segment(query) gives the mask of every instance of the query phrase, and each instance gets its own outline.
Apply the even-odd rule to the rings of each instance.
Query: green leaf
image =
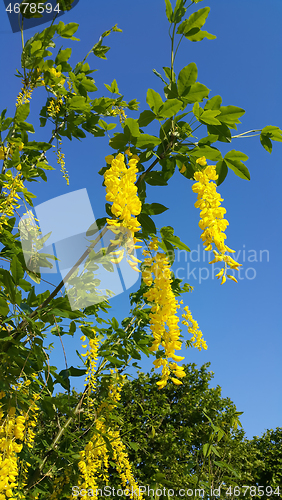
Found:
[[[187,66],[182,69],[179,74],[177,83],[178,91],[180,96],[185,96],[188,92],[189,91],[191,86],[196,83],[198,72],[196,64],[193,62]]]
[[[217,96],[214,96],[206,102],[204,109],[207,110],[211,109],[213,110],[218,109],[219,111],[220,107],[221,103],[222,103],[222,99],[220,95],[215,95]]]
[[[116,125],[115,123],[111,123],[109,124],[103,120],[101,118],[98,123],[98,125],[104,129],[104,130],[108,131],[113,129],[117,126]]]
[[[175,23],[179,23],[183,17],[187,9],[188,8],[185,8],[183,4],[183,0],[177,0],[173,15],[173,22]]]
[[[198,30],[194,29],[196,30],[192,30],[184,36],[192,42],[202,41],[204,38],[211,39],[216,39],[216,36],[206,31],[203,31],[199,29]]]
[[[241,116],[245,113],[245,110],[241,108],[234,106],[230,105],[228,106],[224,106],[220,107],[220,111],[221,113],[218,118],[221,122],[225,124],[230,128],[238,129],[237,128],[235,124],[240,123],[239,118]]]
[[[201,147],[198,146],[193,149],[190,153],[191,156],[198,159],[199,158],[203,156],[204,156],[209,160],[214,161],[218,161],[222,159],[221,153],[217,148],[207,145],[199,146]]]
[[[156,227],[153,220],[146,214],[142,213],[138,215],[137,218],[141,225],[144,233],[151,233],[156,234]]]
[[[128,140],[125,134],[119,133],[117,134],[115,134],[113,138],[110,139],[109,144],[113,149],[122,150],[124,149],[127,144]]]
[[[231,150],[225,155],[224,159],[230,159],[246,161],[248,160],[248,156],[243,153],[239,151],[233,150]]]
[[[176,80],[174,71],[171,72],[171,67],[163,67],[164,72],[167,77],[168,78],[170,82],[175,82],[175,80]]]
[[[142,207],[142,212],[149,215],[157,215],[162,213],[169,209],[163,205],[158,203],[154,203],[150,204],[144,203]]]
[[[250,174],[247,168],[240,160],[246,161],[248,158],[247,156],[239,151],[231,150],[233,151],[231,151],[225,155],[224,160],[227,166],[233,170],[235,174],[241,178],[245,179],[250,180]]]
[[[230,130],[227,125],[223,124],[219,125],[207,125],[207,129],[209,134],[218,136],[218,138],[217,140],[221,142],[225,142],[230,143],[231,141],[231,134]]]
[[[261,132],[262,135],[266,135],[273,140],[277,141],[282,142],[282,130],[278,128],[280,127],[274,126],[267,126],[263,128]]]
[[[168,99],[160,109],[158,114],[162,117],[170,118],[171,117],[177,114],[177,113],[181,108],[183,104],[182,103],[182,102],[177,99]]]
[[[205,23],[209,13],[210,9],[210,7],[205,7],[193,13],[188,19],[186,19],[178,28],[177,33],[180,34],[184,34],[185,37],[187,33],[189,33],[192,29],[196,28],[200,29]]]
[[[140,135],[140,133],[138,121],[137,119],[129,118],[127,118],[124,123],[124,132],[129,138],[134,137],[139,137]]]
[[[15,284],[18,285],[20,281],[20,279],[22,279],[24,275],[24,271],[20,262],[16,255],[14,255],[11,262],[10,267],[11,273],[13,277]]]
[[[203,453],[204,457],[209,456],[211,452],[211,446],[213,446],[209,443],[205,443],[203,446]]]
[[[173,16],[173,11],[170,0],[165,0],[166,8],[166,15],[169,22],[172,22]]]
[[[75,376],[76,377],[85,375],[86,371],[86,369],[79,369],[72,366],[67,370],[69,371],[69,375],[71,376]]]
[[[139,447],[139,446],[138,444],[131,441],[128,442],[128,443],[131,448],[136,451],[138,451]]]
[[[116,330],[119,328],[119,324],[115,317],[114,317],[111,319],[111,323],[115,331]]]
[[[42,151],[40,150],[46,151],[50,149],[52,147],[51,144],[44,142],[33,141],[29,141],[28,144],[23,147],[23,149],[29,151],[29,150],[34,151]],[[43,167],[46,168],[46,167],[47,166]],[[45,163],[44,165],[46,165]]]
[[[39,40],[35,40],[35,41],[31,43],[31,48],[30,52],[32,56],[35,52],[37,52],[41,49],[42,45],[42,42]]]
[[[31,290],[31,283],[23,279],[20,279],[19,281],[19,285],[25,292],[26,290],[26,292]]]
[[[211,446],[211,451],[216,455],[219,457],[220,457],[220,454],[217,449],[213,446]]]
[[[193,107],[192,111],[196,118],[199,120],[200,117],[203,112],[203,110],[200,106],[198,102],[196,102]]]
[[[270,153],[272,152],[272,143],[269,137],[265,135],[262,135],[262,132],[260,135],[260,141],[263,147]]]
[[[194,114],[197,119],[198,120],[199,120],[201,115],[203,114],[204,110],[203,110],[198,102],[195,102],[195,103],[192,110]]]
[[[64,369],[58,374],[53,373],[54,376],[56,380],[55,384],[56,383],[60,383],[65,390],[70,391],[70,384],[69,375],[69,371],[68,369]]]
[[[75,96],[71,98],[70,98],[68,102],[69,109],[73,110],[77,110],[79,112],[86,111],[87,109],[87,104],[86,100],[84,96]]]
[[[228,172],[228,168],[224,160],[220,160],[216,165],[216,172],[218,176],[217,182],[217,186],[218,186],[224,181],[226,177]]]
[[[187,93],[184,97],[184,101],[190,103],[198,102],[202,102],[204,98],[207,98],[210,91],[206,86],[198,82],[196,82],[196,83],[192,85]]]
[[[200,115],[199,120],[199,121],[205,124],[214,125],[219,125],[221,124],[219,120],[215,117],[220,114],[220,110],[206,110]]]
[[[60,49],[57,55],[55,60],[55,64],[58,65],[62,63],[62,62],[66,62],[70,58],[72,51],[72,49],[70,48],[63,49],[65,50]]]
[[[93,48],[92,50],[95,56],[102,59],[106,60],[107,59],[105,55],[108,51],[110,48],[111,47],[101,45],[103,44],[101,42],[100,40]]]
[[[17,107],[17,108],[15,116],[15,121],[18,122],[24,122],[29,115],[30,111],[30,107],[29,103],[25,103]]]
[[[73,35],[77,30],[79,26],[79,24],[72,22],[70,23],[69,23],[62,28],[61,28],[59,33],[61,37],[66,38],[70,38],[75,40],[79,40],[75,38],[73,38]],[[59,26],[61,23],[60,21]],[[62,24],[64,24],[63,22]]]
[[[149,110],[146,110],[142,112],[141,113],[138,120],[139,124],[139,127],[145,127],[154,120],[156,116],[153,112]]]
[[[136,147],[138,147],[141,149],[153,148],[161,143],[161,140],[158,138],[157,137],[146,134],[141,134],[137,139],[136,143]]]
[[[163,172],[157,171],[153,171],[146,174],[145,180],[148,184],[153,186],[154,185],[165,186],[167,185],[167,181],[164,178]]]
[[[26,271],[28,275],[35,283],[39,284],[41,282],[41,278],[39,272],[38,274],[34,273],[31,271],[28,270]]]
[[[146,99],[146,101],[149,106],[156,115],[163,103],[161,96],[156,92],[152,89],[148,89]]]
[[[210,145],[213,143],[217,142],[218,138],[218,136],[213,134],[209,134],[209,135],[199,140],[198,144],[199,146]]]
[[[2,275],[2,281],[1,285],[3,283],[7,291],[8,296],[11,303],[14,304],[16,301],[16,290],[14,282],[8,270],[0,269],[0,275]]]
[[[229,464],[223,461],[214,461],[214,464],[223,469],[229,470],[231,472],[236,476],[234,477],[239,477],[239,476],[236,470]]]
[[[117,366],[122,366],[124,363],[124,361],[122,361],[113,356],[105,356],[106,359],[111,363]]]
[[[182,242],[181,241],[179,237],[174,235],[174,229],[170,226],[166,226],[168,227],[163,227],[160,231],[161,235],[163,239],[169,242],[174,246],[180,249],[190,252],[190,250],[188,246]]]
[[[9,313],[9,307],[7,302],[4,298],[0,297],[0,315],[6,317]]]
[[[178,167],[181,174],[182,175],[187,178],[189,179],[193,179],[195,171],[192,165],[187,159],[188,158],[178,157],[176,161]],[[185,167],[185,169],[182,168]]]
[[[274,126],[267,126],[262,129],[260,136],[260,141],[263,147],[270,153],[271,153],[272,149],[272,145],[271,140],[273,140],[281,142],[282,140],[282,132],[278,127]]]

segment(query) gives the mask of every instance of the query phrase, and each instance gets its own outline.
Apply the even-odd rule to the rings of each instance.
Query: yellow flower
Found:
[[[224,271],[217,274],[217,278],[222,278],[221,284],[223,284],[230,275],[226,274],[228,267],[237,270],[240,265],[225,252],[235,252],[225,244],[226,235],[225,231],[229,223],[224,217],[226,211],[224,207],[220,207],[223,200],[220,195],[216,190],[216,184],[210,181],[215,181],[219,178],[216,172],[216,167],[212,165],[207,166],[205,156],[196,160],[198,164],[205,167],[203,170],[195,172],[194,177],[197,182],[192,186],[192,190],[199,195],[195,207],[200,209],[200,215],[201,219],[198,226],[203,230],[201,237],[206,251],[213,250],[215,258],[209,263],[224,262]],[[218,251],[213,248],[213,244]]]
[[[206,159],[203,155],[203,157],[197,159],[196,162],[197,163],[202,166],[206,166],[207,164]]]
[[[186,306],[182,309],[184,310],[184,314],[182,314],[182,318],[184,318],[181,323],[188,327],[188,331],[192,336],[190,340],[193,343],[194,347],[198,348],[199,351],[201,351],[202,347],[205,351],[207,349],[207,345],[203,338],[202,332],[199,328],[197,321],[194,320],[188,306]]]
[[[113,155],[109,155],[105,157],[105,160],[107,164],[111,164],[114,158],[114,157]]]
[[[137,188],[135,184],[138,170],[137,165],[138,159],[132,157],[128,162],[128,166],[126,165],[124,155],[120,153],[115,158],[111,155],[106,157],[106,162],[112,166],[104,173],[106,192],[106,200],[112,203],[111,209],[114,219],[107,219],[108,225],[115,228],[120,228],[120,233],[118,239],[125,240],[125,247],[127,251],[128,261],[131,266],[134,270],[139,271],[136,265],[136,261],[133,255],[136,241],[135,233],[140,230],[141,225],[135,217],[140,214],[142,205],[137,193]],[[118,257],[114,255],[112,262],[118,263],[122,260],[121,253]],[[128,260],[132,257],[132,261]]]
[[[152,346],[148,349],[152,352],[155,352],[162,348],[162,356],[153,362],[155,368],[162,368],[161,380],[157,382],[159,389],[164,387],[169,379],[171,371],[178,377],[177,371],[183,373],[178,365],[175,363],[168,362],[169,357],[175,361],[180,361],[185,358],[175,355],[175,351],[181,349],[180,334],[180,330],[178,326],[179,319],[177,315],[177,310],[179,306],[171,287],[172,280],[170,267],[166,254],[157,252],[154,258],[148,250],[144,250],[143,253],[145,255],[144,266],[142,273],[143,282],[151,288],[144,294],[145,299],[151,304],[150,325],[154,340]],[[158,251],[158,238],[155,236],[148,246],[151,251]]]

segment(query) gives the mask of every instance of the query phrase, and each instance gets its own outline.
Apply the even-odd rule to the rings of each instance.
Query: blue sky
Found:
[[[192,254],[181,254],[174,264],[173,270],[195,287],[193,293],[184,295],[184,299],[198,323],[208,344],[208,350],[201,353],[192,348],[185,352],[185,361],[200,364],[211,361],[211,369],[215,374],[213,384],[222,386],[222,395],[231,399],[243,413],[241,420],[248,437],[262,434],[266,429],[281,426],[282,407],[281,388],[281,356],[282,352],[280,308],[281,300],[281,186],[282,180],[281,165],[282,143],[274,143],[271,155],[261,147],[259,137],[248,138],[234,139],[231,146],[220,143],[218,147],[224,154],[230,149],[241,150],[250,157],[246,164],[252,177],[250,182],[238,178],[231,170],[225,181],[218,189],[224,199],[223,205],[227,210],[227,244],[238,252],[238,260],[243,264],[238,285],[231,281],[222,286],[212,275],[212,267],[204,261],[198,224],[199,212],[194,206],[196,196],[191,189],[192,183],[176,173],[167,187],[147,187],[148,201],[162,203],[170,209],[163,214],[155,217],[157,227],[172,225],[175,229],[175,233],[193,250]],[[184,40],[176,60],[176,72],[193,61],[198,65],[198,80],[211,89],[210,96],[221,94],[224,106],[231,104],[244,108],[246,112],[235,134],[269,125],[282,126],[282,103],[281,98],[282,66],[281,62],[282,42],[281,31],[282,5],[280,0],[253,0],[232,2],[204,0],[195,7],[211,6],[211,11],[204,29],[217,36],[216,40],[193,43]],[[120,90],[127,101],[136,98],[140,103],[140,110],[147,109],[146,94],[148,88],[152,88],[163,96],[162,83],[152,72],[153,67],[160,72],[170,61],[168,27],[163,0],[135,2],[127,0],[100,2],[96,0],[80,0],[77,6],[60,20],[81,24],[77,34],[81,41],[71,43],[73,51],[70,62],[81,60],[103,32],[117,23],[124,33],[114,33],[105,40],[111,47],[105,62],[92,56],[88,59],[91,67],[99,70],[94,75],[99,94],[109,95],[103,85],[116,79]],[[104,216],[104,191],[98,171],[105,164],[104,157],[113,152],[105,139],[90,137],[82,142],[65,140],[62,149],[66,157],[66,167],[70,176],[70,184],[68,188],[59,170],[49,173],[49,182],[30,186],[36,195],[35,206],[67,193],[86,188],[94,214],[98,217]],[[15,69],[20,67],[21,35],[12,32],[7,18],[2,13],[0,34],[1,51],[0,108],[8,108],[8,117],[14,112],[14,103],[20,87],[20,81],[14,77]],[[111,300],[112,313],[120,322],[128,313],[128,293],[124,293]],[[75,349],[80,349],[80,340],[77,336],[64,339],[69,366],[76,363]],[[38,112],[42,104],[39,93],[32,98],[32,112],[28,120],[38,127]],[[52,363],[64,368],[63,353],[57,341]],[[147,371],[151,369],[153,358],[142,360],[142,370]],[[59,275],[46,274],[45,278],[56,284],[61,280]],[[25,32],[25,40],[33,35],[37,30],[33,28]],[[36,136],[39,140],[46,138],[44,129],[40,129]],[[56,166],[55,153],[49,153],[50,163]],[[129,291],[137,290],[137,283]],[[132,112],[128,116],[139,117]]]

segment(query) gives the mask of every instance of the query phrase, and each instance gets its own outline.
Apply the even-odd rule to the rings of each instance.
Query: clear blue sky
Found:
[[[231,398],[243,414],[241,420],[248,437],[262,434],[264,430],[282,425],[281,368],[282,343],[281,336],[281,243],[281,188],[282,178],[281,165],[282,143],[275,143],[271,155],[262,148],[258,137],[247,139],[235,139],[231,146],[219,143],[219,147],[224,154],[230,149],[241,150],[250,157],[247,163],[251,176],[250,182],[239,179],[231,170],[220,189],[230,225],[227,230],[227,244],[239,252],[238,259],[243,265],[238,285],[230,281],[223,286],[211,276],[211,267],[204,261],[198,225],[199,211],[194,207],[195,197],[191,189],[192,183],[176,173],[167,187],[148,187],[148,202],[158,202],[170,207],[169,211],[155,217],[156,226],[173,225],[176,234],[195,252],[180,257],[173,270],[195,287],[193,293],[184,296],[208,343],[207,352],[189,349],[185,354],[187,362],[196,362],[199,366],[208,360],[215,375],[213,384],[222,386],[222,395]],[[205,29],[217,36],[216,40],[193,43],[184,40],[176,62],[176,72],[193,61],[198,65],[198,80],[211,89],[210,96],[221,94],[224,105],[232,104],[244,108],[246,112],[234,134],[271,125],[282,127],[282,103],[281,99],[282,69],[281,57],[282,49],[281,25],[282,21],[282,5],[280,0],[238,0],[234,2],[203,0],[195,8],[210,6],[211,10]],[[92,56],[89,60],[91,67],[100,70],[94,74],[99,94],[108,95],[103,83],[110,84],[115,77],[126,101],[136,98],[141,104],[141,109],[146,109],[146,90],[151,87],[162,95],[162,83],[152,72],[153,67],[161,73],[163,66],[169,66],[169,52],[168,23],[165,15],[164,0],[120,1],[80,0],[79,4],[61,19],[65,22],[77,22],[81,25],[77,34],[82,42],[72,42],[72,63],[81,60],[103,32],[117,23],[124,33],[115,33],[106,39],[111,48],[107,55],[108,61],[103,61]],[[98,171],[104,164],[104,157],[112,152],[105,139],[90,137],[82,142],[65,140],[63,146],[71,184],[68,188],[59,170],[49,173],[49,183],[31,185],[36,196],[35,206],[66,193],[86,188],[95,214],[99,217],[104,216],[104,191]],[[1,2],[1,64],[0,95],[1,109],[8,107],[8,116],[12,115],[20,81],[14,77],[15,69],[20,67],[20,33],[13,34]],[[124,293],[111,301],[113,315],[120,321],[128,312],[128,294]],[[80,349],[80,342],[77,336],[64,338],[69,366],[76,363],[75,349]],[[32,113],[28,120],[39,126],[37,115],[42,103],[39,94],[32,99]],[[64,368],[63,356],[60,345],[57,341],[53,362]],[[153,358],[142,360],[142,370],[151,370]],[[60,275],[44,276],[57,284],[60,279]],[[36,28],[25,32],[26,39],[36,33]],[[47,139],[41,128],[36,138]],[[50,161],[56,167],[55,154],[51,153]],[[200,274],[208,279],[199,280]]]

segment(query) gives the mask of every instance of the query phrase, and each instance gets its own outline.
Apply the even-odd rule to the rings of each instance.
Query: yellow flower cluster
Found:
[[[178,325],[179,319],[177,315],[177,309],[180,307],[174,294],[171,287],[172,280],[170,267],[166,254],[158,252],[153,258],[151,251],[158,251],[158,239],[155,237],[149,245],[149,250],[144,250],[143,253],[145,257],[144,264],[144,270],[142,273],[143,282],[151,288],[143,295],[148,301],[153,303],[150,314],[150,324],[152,333],[154,337],[154,341],[150,349],[151,352],[156,352],[162,346],[163,349],[162,356],[154,361],[155,368],[162,367],[162,373],[161,380],[157,382],[160,390],[166,385],[169,378],[177,385],[183,384],[178,378],[170,377],[171,372],[177,377],[181,378],[185,376],[184,369],[174,362],[184,360],[184,357],[175,355],[175,350],[180,350],[182,345],[179,339],[180,335],[180,330]],[[174,363],[168,361],[168,357],[172,359]]]
[[[50,98],[49,104],[47,107],[47,111],[50,116],[55,117],[60,113],[61,108],[63,104],[63,102],[62,98],[58,97],[56,99],[52,98],[51,100]]]
[[[59,79],[59,83],[62,85],[63,85],[65,81],[65,77],[62,75],[61,71],[56,70],[53,66],[49,71],[50,74],[54,77]]]
[[[38,67],[35,71],[31,71],[28,76],[27,80],[22,80],[22,87],[20,92],[16,100],[16,107],[26,103],[30,102],[33,90],[39,85],[42,86],[46,86],[47,85],[42,76],[42,71]],[[52,90],[57,84],[64,85],[65,79],[61,72],[56,70],[55,68],[48,69],[48,71],[52,78],[57,80],[52,83],[48,83],[48,85]]]
[[[81,355],[88,358],[85,364],[88,362],[88,366],[85,380],[85,385],[89,385],[92,391],[94,391],[96,387],[96,381],[95,377],[96,367],[98,355],[99,342],[97,337],[94,339],[89,339],[89,348],[86,343],[81,346],[84,348],[88,348],[86,352]],[[86,337],[87,336],[83,335],[79,338],[83,341],[81,342],[86,342]],[[93,330],[94,334],[95,332],[94,328]]]
[[[36,427],[37,423],[39,409],[40,409],[36,402],[39,398],[38,394],[34,394],[32,398],[32,399],[29,400],[30,406],[26,415],[25,414],[26,422],[28,423],[25,436],[25,441],[24,441],[30,449],[34,447],[34,441],[36,434],[33,429]]]
[[[18,193],[24,189],[23,181],[21,179],[21,173],[14,177],[9,169],[1,176],[4,177],[4,181],[2,185],[3,190],[2,195],[0,199],[0,213],[1,211],[0,220],[0,231],[6,223],[7,217],[13,216],[15,209],[20,207],[17,200],[21,199]]]
[[[129,497],[142,499],[142,495],[132,495],[132,491],[138,493],[139,489],[137,484],[133,476],[126,449],[120,437],[119,430],[114,428],[109,427],[109,423],[105,424],[104,415],[113,409],[120,398],[120,393],[122,386],[125,377],[117,375],[115,381],[109,386],[109,395],[114,403],[103,402],[97,410],[97,418],[95,422],[95,429],[92,438],[86,446],[84,450],[80,452],[81,460],[78,464],[83,480],[78,482],[80,487],[84,489],[92,489],[94,498],[97,499],[97,490],[101,482],[108,483],[109,479],[109,475],[108,471],[110,458],[115,462],[117,471],[119,474],[123,487],[127,488]],[[111,443],[112,451],[112,456],[110,457],[103,434],[106,434]]]
[[[139,159],[137,155],[132,155],[128,149],[126,152],[129,157],[132,156],[128,162],[127,168],[124,155],[120,153],[115,158],[111,155],[106,157],[106,162],[112,166],[104,173],[106,192],[106,200],[113,203],[111,207],[111,211],[114,217],[113,219],[107,219],[110,230],[119,235],[116,240],[111,241],[114,245],[119,244],[123,241],[129,257],[128,262],[133,269],[139,272],[137,265],[139,261],[133,254],[135,248],[141,248],[136,246],[136,242],[140,241],[135,237],[135,233],[140,230],[141,225],[135,217],[140,214],[142,205],[137,193],[137,188],[135,184],[138,170],[137,165]],[[114,263],[119,263],[122,259],[124,255],[124,249],[112,253],[113,258],[110,260]]]
[[[23,104],[29,103],[31,99],[32,93],[35,87],[35,86],[30,83],[30,82],[26,84],[23,81],[23,86],[21,90],[16,99],[16,107],[17,107]]]
[[[84,344],[83,343],[82,347],[87,349],[86,353],[82,353],[82,357],[87,357],[87,359],[84,363],[88,365],[86,373],[85,382],[84,386],[88,385],[87,400],[87,417],[92,419],[94,413],[93,410],[93,399],[89,396],[95,391],[96,385],[96,379],[95,375],[98,355],[99,341],[97,337],[89,340],[89,346],[85,345],[86,340],[86,336],[82,335],[80,338]],[[91,330],[95,333],[94,329]]]
[[[205,169],[195,172],[194,177],[197,182],[192,186],[192,190],[199,195],[195,207],[201,210],[200,215],[201,219],[198,226],[203,230],[201,237],[205,250],[209,251],[213,249],[213,243],[218,251],[213,250],[215,257],[210,263],[220,262],[224,262],[224,266],[216,276],[221,279],[221,285],[225,282],[227,277],[233,281],[237,282],[234,276],[227,274],[227,268],[236,270],[242,265],[238,263],[225,252],[234,252],[225,243],[226,236],[224,232],[229,224],[224,215],[226,212],[225,208],[220,206],[222,199],[220,195],[216,190],[216,184],[210,181],[215,181],[219,178],[216,172],[216,167],[212,165],[207,166],[206,157],[200,157],[196,162]]]
[[[56,477],[53,482],[53,491],[50,497],[49,496],[50,500],[61,500],[63,492],[65,485],[66,485],[70,484],[71,478],[71,471],[69,468],[65,468],[62,475]],[[25,500],[25,497],[22,499]]]
[[[122,107],[118,106],[114,106],[111,111],[111,115],[114,116],[120,115],[119,116],[120,123],[122,123],[126,120],[127,116],[124,111]]]
[[[60,85],[64,85],[65,81],[65,78],[60,71],[56,70],[53,66],[50,70],[48,67],[48,71],[47,74],[49,74],[49,78],[48,85],[41,76],[40,79],[41,77],[41,84],[45,86],[47,89],[47,86],[51,88],[52,92],[54,88],[54,87],[59,84]],[[50,77],[51,75],[51,80],[53,81],[50,81]]]
[[[69,176],[67,171],[65,167],[65,153],[64,155],[61,151],[61,148],[58,148],[57,153],[57,162],[60,166],[60,169],[63,175],[63,177],[66,181],[67,185],[69,185]]]
[[[9,147],[5,147],[5,146],[0,147],[0,160],[5,160],[8,158],[12,158],[15,146],[19,151],[22,151],[23,147],[23,143],[21,142],[16,144],[16,146],[14,142],[10,142],[12,143],[9,143]]]
[[[18,466],[17,454],[21,452],[23,446],[22,441],[24,440],[25,428],[25,417],[21,415],[16,417],[16,409],[11,407],[6,417],[0,407],[0,500],[13,497],[13,489],[18,487],[17,477],[19,473]]]
[[[182,320],[182,324],[186,325],[188,328],[188,332],[193,335],[192,336],[190,340],[193,343],[194,347],[198,348],[200,352],[202,348],[206,350],[207,349],[207,345],[204,339],[203,340],[203,335],[201,331],[199,328],[197,321],[194,320],[188,306],[186,306],[183,308],[185,312],[182,316],[184,319]]]
[[[26,480],[28,469],[31,465],[26,461],[21,461],[19,465],[17,454],[21,452],[24,444],[31,449],[34,443],[35,432],[33,430],[37,423],[37,416],[39,409],[36,402],[40,397],[35,393],[29,401],[30,405],[28,411],[16,416],[16,407],[11,407],[5,417],[0,404],[0,500],[6,500],[6,498],[26,498],[19,494],[27,485]],[[24,396],[28,396],[29,392],[30,378],[12,388],[21,392]],[[0,391],[0,400],[6,396],[5,392]],[[18,484],[19,468],[21,476],[21,484]],[[17,493],[12,490],[16,488]]]

